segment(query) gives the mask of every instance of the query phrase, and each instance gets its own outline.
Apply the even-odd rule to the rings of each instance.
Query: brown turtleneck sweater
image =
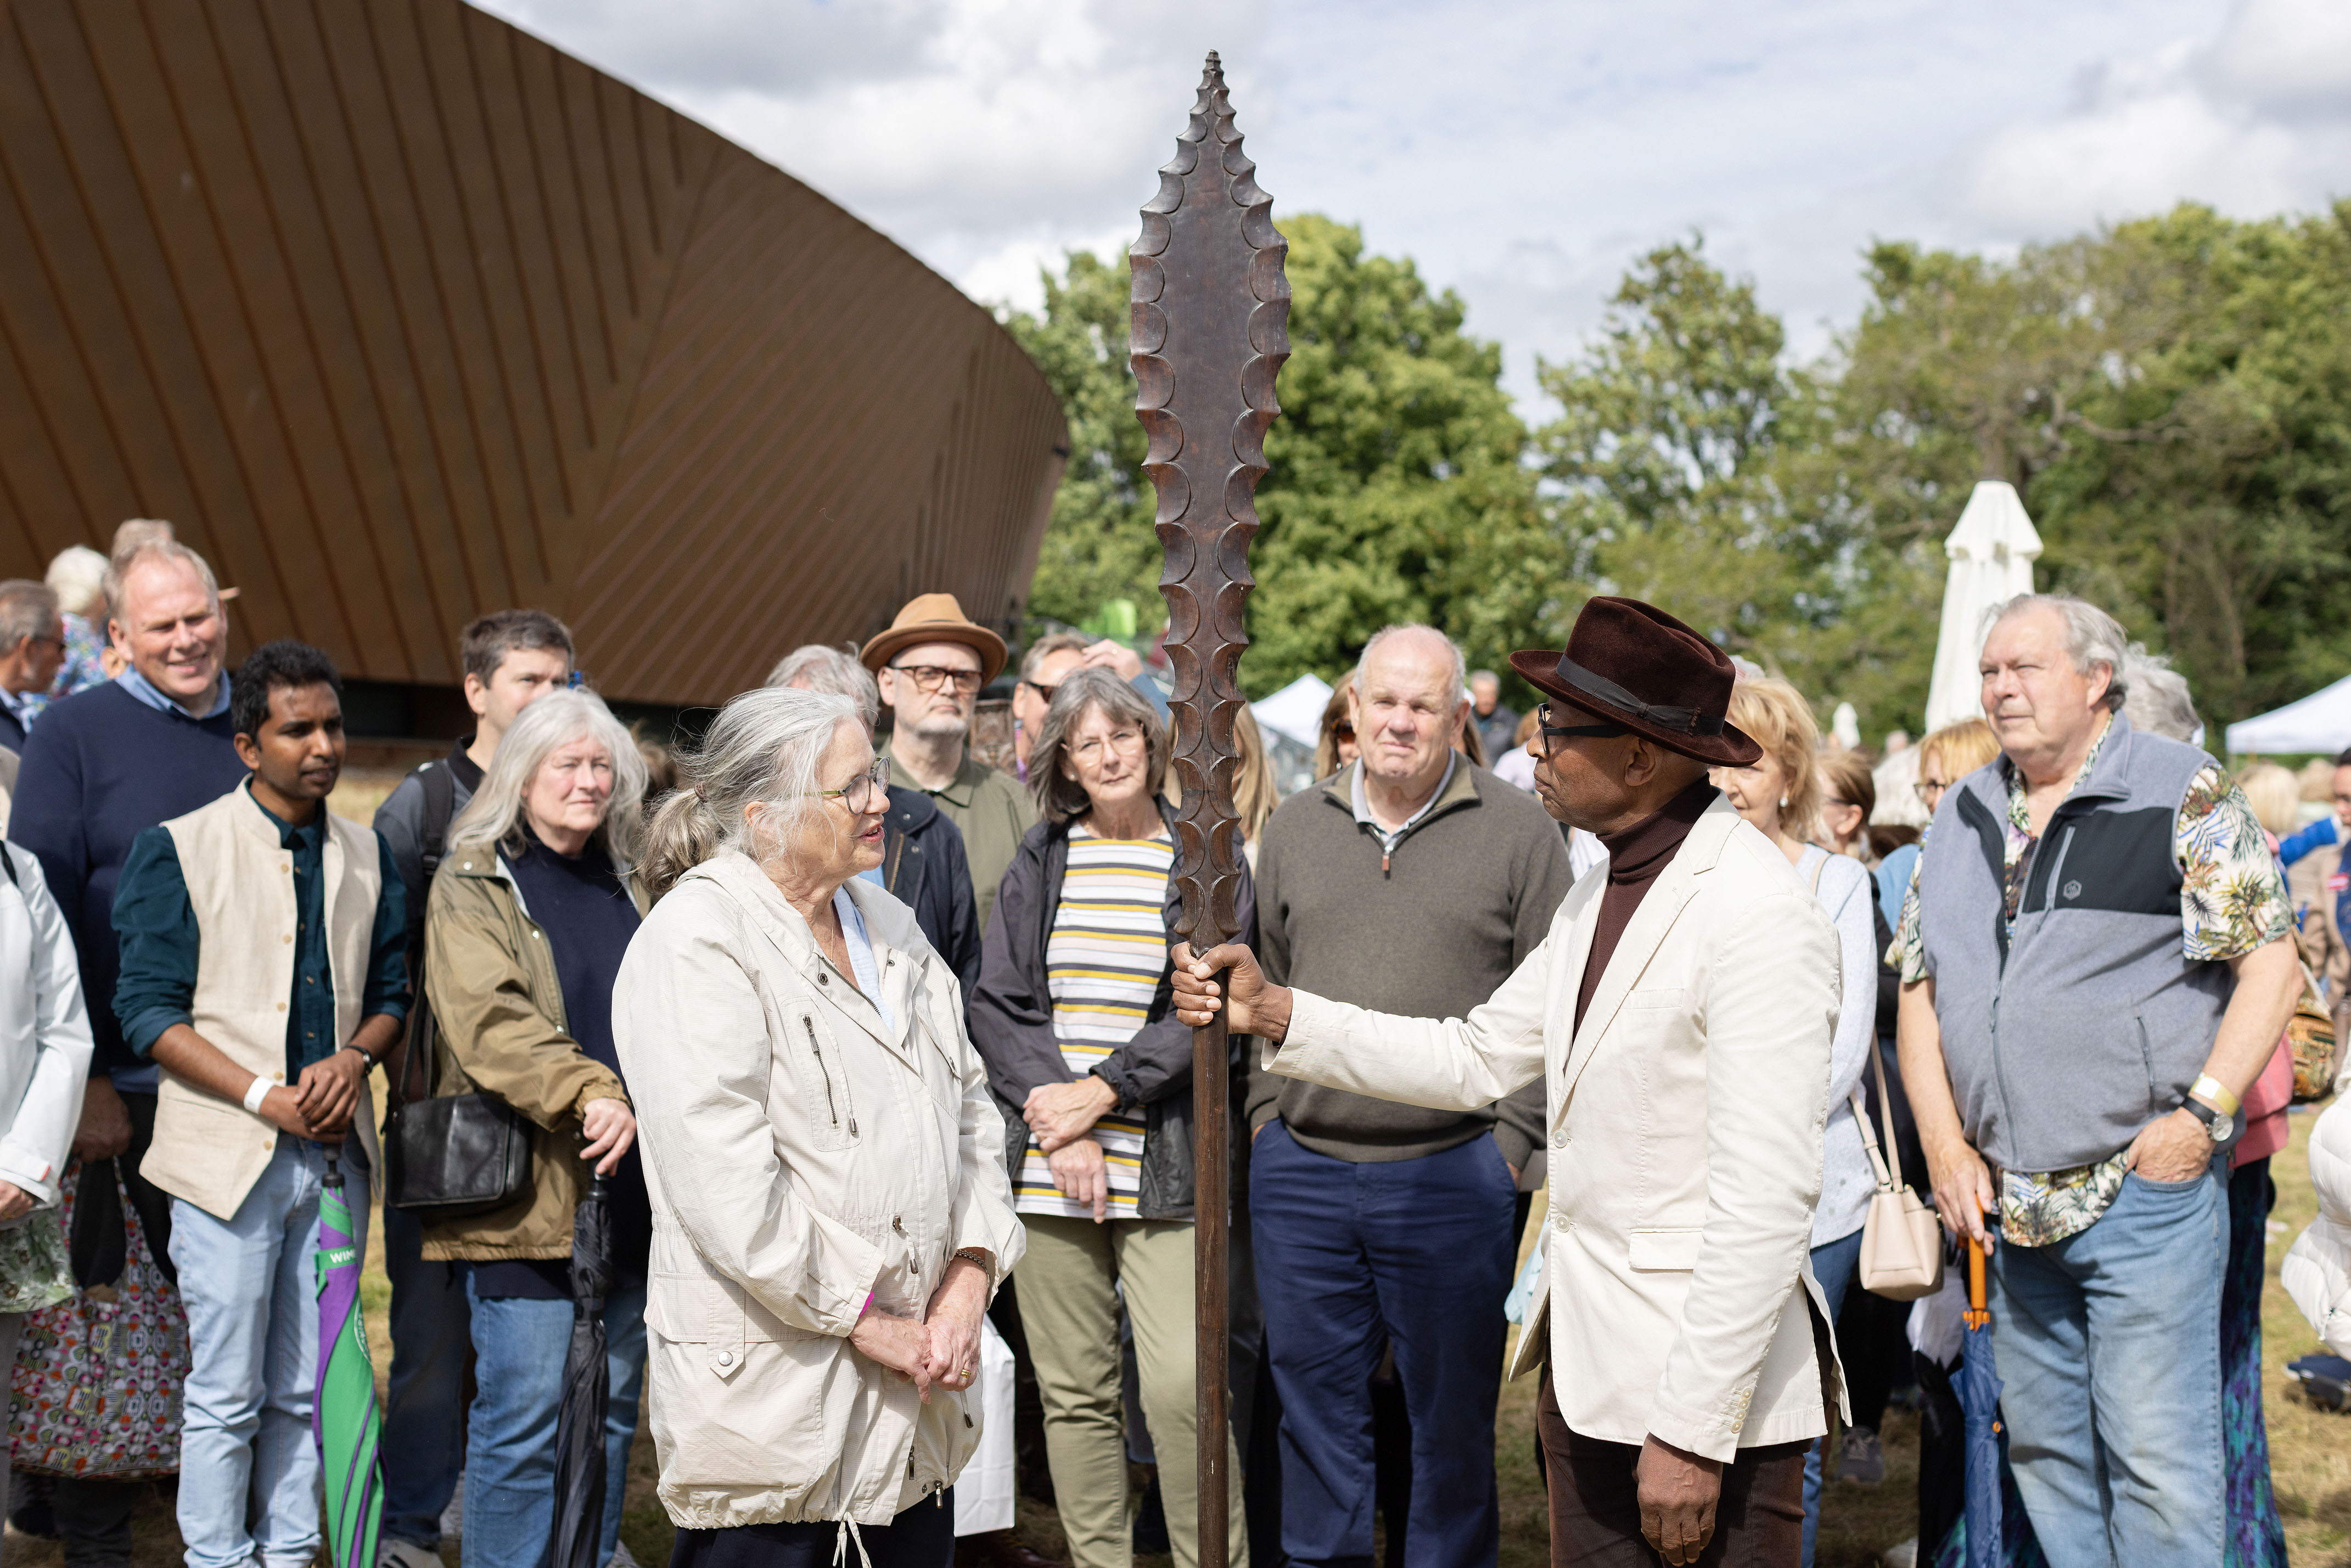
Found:
[[[1614,834],[1599,836],[1609,855],[1608,883],[1602,899],[1576,1000],[1573,1026],[1579,1029],[1618,943],[1649,888],[1675,857],[1697,820],[1714,802],[1719,791],[1703,778],[1676,796],[1659,811]]]

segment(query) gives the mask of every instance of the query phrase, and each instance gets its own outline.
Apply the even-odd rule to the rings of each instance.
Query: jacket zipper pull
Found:
[[[1383,849],[1382,866],[1384,879],[1389,879],[1392,852],[1387,849]]]
[[[813,1030],[812,1021],[804,1016],[803,1022],[811,1049],[826,1087],[829,1113],[833,1125],[839,1127],[840,1118],[829,1071],[824,1062],[821,1051]]]

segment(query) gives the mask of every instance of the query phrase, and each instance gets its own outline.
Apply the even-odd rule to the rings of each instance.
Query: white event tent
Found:
[[[2333,754],[2351,746],[2351,676],[2346,676],[2307,696],[2273,711],[2228,726],[2225,739],[2227,750],[2233,754]]]

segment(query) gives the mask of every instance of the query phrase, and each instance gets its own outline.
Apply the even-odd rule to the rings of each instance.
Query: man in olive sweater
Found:
[[[1494,1563],[1499,1547],[1493,1432],[1519,1188],[1539,1184],[1544,1108],[1542,1083],[1472,1114],[1419,1109],[1273,1076],[1257,1069],[1250,1079],[1249,1216],[1281,1422],[1282,1547],[1300,1564],[1370,1561],[1374,1467],[1371,1379],[1391,1344],[1410,1427],[1409,1562],[1448,1567]],[[1366,1008],[1418,1016],[1460,1016],[1484,1001],[1542,941],[1573,879],[1561,832],[1536,799],[1475,767],[1453,749],[1469,714],[1461,651],[1433,628],[1386,628],[1364,648],[1353,688],[1359,762],[1284,802],[1265,827],[1258,865],[1260,961],[1270,977]]]

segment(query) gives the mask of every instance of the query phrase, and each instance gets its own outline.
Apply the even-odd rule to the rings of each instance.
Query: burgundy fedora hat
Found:
[[[1597,596],[1583,606],[1563,652],[1527,651],[1512,653],[1510,664],[1528,682],[1560,701],[1634,731],[1683,755],[1717,766],[1746,766],[1761,757],[1761,746],[1724,717],[1738,674],[1732,661],[1719,646],[1683,622],[1646,603],[1626,598]]]

